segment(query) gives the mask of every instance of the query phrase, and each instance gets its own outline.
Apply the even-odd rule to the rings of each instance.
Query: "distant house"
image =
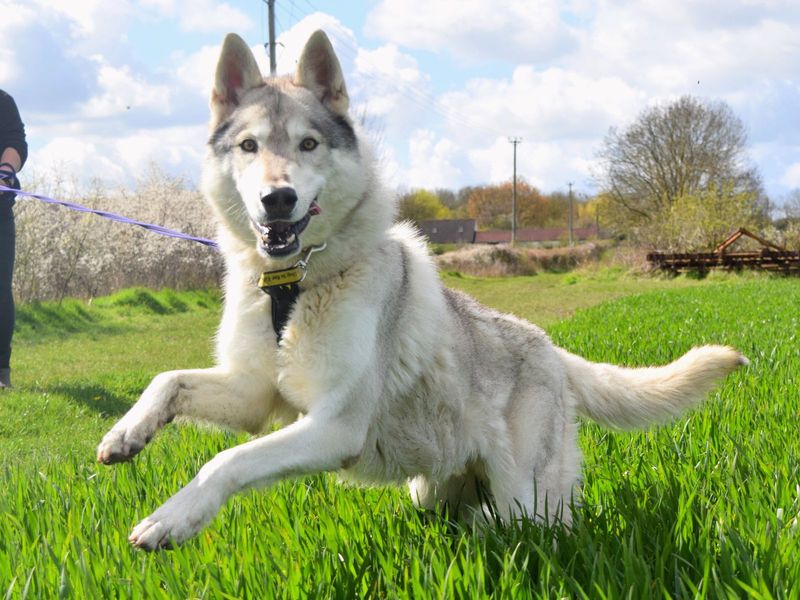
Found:
[[[446,243],[465,244],[474,242],[476,233],[476,222],[472,219],[451,219],[447,220],[434,220],[418,221],[418,227],[431,243]]]
[[[516,241],[522,243],[543,243],[563,241],[568,238],[568,228],[521,228],[516,231]],[[491,230],[489,231],[478,231],[475,235],[475,243],[497,244],[511,242],[511,230]],[[572,229],[574,241],[584,241],[589,239],[601,237],[601,231],[595,226]]]

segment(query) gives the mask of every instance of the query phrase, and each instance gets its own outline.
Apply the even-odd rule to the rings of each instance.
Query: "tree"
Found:
[[[548,195],[542,194],[537,188],[520,178],[517,182],[517,226],[534,228],[557,227],[566,228],[568,222],[569,196],[562,192],[554,192]],[[497,185],[478,186],[470,188],[466,204],[466,213],[469,218],[475,219],[479,229],[511,229],[512,193],[512,182],[505,182]],[[576,216],[580,215],[581,207],[586,199],[577,195],[574,199],[574,209]],[[591,219],[588,224],[594,224]],[[575,226],[580,226],[577,220]],[[594,212],[590,218],[594,219]]]
[[[780,243],[788,249],[796,250],[800,250],[800,187],[790,192],[785,199],[781,210],[782,216],[775,220],[776,231],[780,237]]]
[[[438,196],[432,192],[422,189],[417,189],[400,197],[398,216],[399,220],[410,220],[416,222],[435,219],[446,219],[451,217],[451,212],[447,207],[443,205]]]
[[[576,222],[576,226],[581,227],[590,227],[598,225],[603,204],[600,197],[590,198],[582,194],[575,204]]]
[[[476,186],[470,189],[467,201],[467,215],[476,221],[478,229],[511,229],[511,207],[512,201],[511,182],[498,185]]]
[[[471,188],[466,202],[467,206],[466,214],[475,220],[479,229],[511,229],[512,193],[511,181],[496,185],[479,186]],[[517,226],[535,226],[548,218],[549,214],[549,204],[539,191],[522,179],[517,180]]]
[[[758,173],[750,164],[746,153],[747,135],[743,123],[724,102],[705,102],[688,95],[670,104],[646,109],[630,127],[621,132],[611,128],[600,153],[601,170],[597,177],[605,195],[611,202],[610,217],[617,228],[646,242],[654,242],[653,234],[659,231],[660,225],[668,221],[674,205],[682,199],[691,198],[700,201],[712,199],[723,201],[723,213],[725,198],[745,199],[752,217],[764,216],[764,195]],[[731,227],[743,226],[740,222],[730,222]]]
[[[785,199],[782,207],[782,211],[786,220],[789,221],[800,222],[800,188],[796,188],[789,193]]]
[[[517,226],[522,227],[543,227],[551,225],[563,226],[566,221],[566,204],[562,205],[552,201],[552,197],[546,197],[535,187],[522,180],[518,180],[517,189]]]
[[[659,237],[655,238],[659,247],[669,251],[697,251],[710,250],[726,239],[735,228],[760,229],[762,224],[756,219],[752,209],[754,199],[750,192],[735,191],[731,185],[721,188],[712,183],[708,189],[693,195],[685,195],[676,200],[671,207],[658,230]]]

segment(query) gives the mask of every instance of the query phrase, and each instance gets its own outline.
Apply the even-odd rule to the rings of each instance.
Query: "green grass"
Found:
[[[442,278],[447,285],[473,295],[485,304],[530,320],[543,327],[569,317],[577,310],[593,306],[601,302],[634,294],[639,294],[656,290],[668,290],[686,287],[696,287],[705,283],[694,279],[683,277],[673,279],[657,278],[638,278],[630,276],[621,270],[608,268],[597,271],[577,271],[567,274],[543,273],[533,276],[502,278],[489,278],[473,277],[457,273],[445,273]]]
[[[413,509],[403,489],[345,487],[329,475],[305,478],[234,498],[204,532],[177,550],[152,555],[133,551],[125,540],[131,527],[189,480],[215,452],[247,438],[187,425],[167,427],[132,463],[109,468],[94,464],[94,448],[102,435],[156,373],[169,368],[210,365],[212,335],[219,315],[218,298],[211,294],[153,294],[139,289],[94,302],[22,307],[14,354],[15,390],[0,395],[0,592],[12,598],[271,598],[352,598],[356,597],[479,598],[800,597],[800,438],[797,425],[800,412],[800,281],[775,279],[708,281],[637,281],[613,273],[493,280],[445,278],[448,283],[469,289],[484,301],[545,324],[556,342],[591,359],[637,365],[667,361],[703,341],[733,344],[749,355],[752,365],[729,378],[704,406],[672,425],[640,433],[613,433],[588,423],[580,429],[585,458],[583,505],[576,509],[574,532],[522,523],[477,533]],[[648,292],[598,304],[601,299],[640,291]]]

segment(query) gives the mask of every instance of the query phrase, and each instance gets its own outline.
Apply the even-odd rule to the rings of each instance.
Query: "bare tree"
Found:
[[[784,200],[782,211],[784,214],[784,218],[788,220],[800,222],[800,188],[796,188],[791,191]]]
[[[596,177],[606,196],[615,207],[618,219],[630,228],[663,220],[679,199],[690,197],[701,198],[711,190],[719,190],[739,198],[744,194],[752,203],[754,214],[765,211],[765,199],[759,174],[751,164],[746,153],[747,135],[743,123],[725,103],[704,101],[690,96],[685,96],[672,103],[648,108],[624,131],[610,129],[600,153],[601,170]]]

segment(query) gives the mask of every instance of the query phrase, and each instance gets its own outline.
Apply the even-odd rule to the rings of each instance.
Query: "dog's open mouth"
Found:
[[[283,221],[273,221],[266,224],[254,223],[260,236],[260,244],[263,250],[270,256],[288,256],[298,251],[300,247],[299,236],[306,228],[312,216],[319,214],[321,210],[315,199],[311,204],[308,211],[303,218],[295,222]]]

